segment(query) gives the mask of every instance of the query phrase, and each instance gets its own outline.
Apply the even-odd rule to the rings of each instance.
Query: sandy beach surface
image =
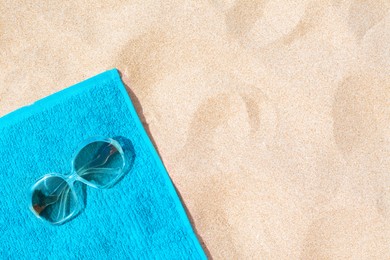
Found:
[[[140,115],[162,158],[165,165],[185,204],[197,233],[208,255],[215,259],[390,259],[390,1],[337,0],[321,1],[298,0],[294,1],[242,0],[174,1],[148,0],[118,1],[21,1],[1,0],[0,5],[0,116],[113,67],[119,68]]]

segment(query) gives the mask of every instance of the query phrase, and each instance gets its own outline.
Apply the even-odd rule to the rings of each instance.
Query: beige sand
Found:
[[[207,251],[215,259],[390,259],[390,1],[335,0],[323,1],[210,0],[206,1],[174,1],[150,0],[116,1],[27,1],[1,0],[0,8],[0,115],[4,114],[112,67],[120,68],[138,103],[138,110],[149,129],[172,179],[180,192]]]

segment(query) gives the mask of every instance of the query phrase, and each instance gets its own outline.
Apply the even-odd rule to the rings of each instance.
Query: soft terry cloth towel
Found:
[[[170,179],[138,117],[119,75],[118,71],[114,69],[103,73],[14,112],[0,119],[0,258],[23,259],[124,259],[205,259],[206,257],[195,235]],[[92,136],[121,137],[131,140],[135,155],[133,167],[117,185],[110,189],[102,190],[87,188],[86,195],[87,204],[85,210],[73,220],[61,226],[52,226],[37,219],[29,209],[29,188],[37,179],[48,172],[69,173],[72,154],[80,142]]]

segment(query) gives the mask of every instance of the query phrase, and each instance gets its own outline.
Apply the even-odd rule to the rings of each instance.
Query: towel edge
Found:
[[[188,216],[185,211],[184,206],[180,199],[172,180],[169,175],[168,172],[162,162],[162,160],[158,154],[147,133],[136,111],[130,96],[127,91],[123,83],[120,75],[118,69],[112,69],[112,74],[113,80],[119,84],[117,84],[132,114],[132,117],[135,121],[136,125],[138,129],[142,134],[143,138],[147,143],[149,150],[152,152],[154,159],[158,165],[161,171],[165,173],[164,176],[167,187],[169,191],[182,220],[190,234],[193,243],[196,248],[199,255],[202,259],[207,259],[206,254],[191,224]]]
[[[94,86],[94,83],[98,83],[101,84],[103,79],[113,79],[109,74],[113,74],[117,69],[113,68],[90,78],[84,80],[78,83],[72,85],[64,89],[42,98],[30,104],[21,107],[1,117],[0,118],[0,128],[6,127],[16,122],[24,119],[40,111],[48,108],[58,103],[59,97],[69,97],[78,93],[84,90],[89,87],[89,88]]]

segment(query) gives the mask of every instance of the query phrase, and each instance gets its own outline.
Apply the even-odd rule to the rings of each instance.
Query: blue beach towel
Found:
[[[196,237],[169,177],[138,117],[119,75],[118,71],[114,69],[103,73],[0,118],[0,259],[205,259],[206,257]],[[86,195],[87,204],[83,212],[71,221],[59,226],[46,224],[35,217],[29,209],[29,189],[38,178],[47,173],[53,172],[65,174],[69,172],[73,152],[83,140],[93,136],[122,137],[131,140],[135,155],[132,169],[113,188],[105,190],[86,188]]]

